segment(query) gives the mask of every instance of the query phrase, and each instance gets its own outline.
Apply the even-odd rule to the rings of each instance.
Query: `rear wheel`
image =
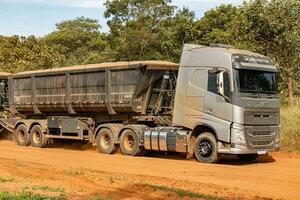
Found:
[[[23,124],[22,124],[18,126],[17,127],[15,130],[14,135],[14,139],[19,146],[28,146],[30,144],[30,140],[29,133],[28,134],[27,129],[25,125]]]
[[[250,161],[254,161],[260,156],[257,154],[240,154],[236,156],[242,161],[247,161],[252,162]]]
[[[99,132],[96,138],[96,143],[98,150],[100,153],[111,154],[115,152],[116,151],[116,147],[114,143],[114,136],[110,129],[106,128],[102,128]]]
[[[136,132],[130,129],[127,129],[122,133],[120,141],[120,146],[121,152],[125,155],[132,156],[136,156],[141,154],[142,152],[142,147],[139,146],[139,140],[138,136]]]
[[[219,161],[220,156],[217,151],[218,151],[217,147],[217,143],[216,139],[212,133],[206,132],[201,134],[197,137],[195,144],[194,151],[194,153],[196,158],[199,162],[206,163],[215,163]]]
[[[44,133],[43,132],[42,127],[39,125],[34,125],[31,130],[30,133],[30,142],[33,147],[43,148],[47,146],[47,138],[46,138]]]

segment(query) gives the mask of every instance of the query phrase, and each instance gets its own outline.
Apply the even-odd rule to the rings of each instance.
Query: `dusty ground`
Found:
[[[0,140],[0,190],[19,191],[24,190],[54,196],[62,196],[68,199],[159,199],[243,199],[300,199],[300,154],[293,154],[279,153],[264,157],[253,163],[243,163],[232,157],[224,158],[220,164],[201,164],[193,160],[186,161],[184,156],[176,155],[167,156],[163,155],[151,155],[147,157],[126,157],[119,154],[111,155],[101,155],[93,149],[86,145],[75,146],[78,150],[74,150],[74,146],[59,146],[43,149],[16,146],[11,140]]]

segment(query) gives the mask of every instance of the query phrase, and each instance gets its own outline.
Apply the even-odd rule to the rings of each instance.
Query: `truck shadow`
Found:
[[[87,141],[79,141],[71,140],[73,141],[68,140],[56,139],[58,140],[53,140],[48,146],[47,148],[58,148],[66,150],[88,151],[92,150],[97,151],[97,148]],[[219,164],[230,165],[237,165],[235,166],[244,165],[251,165],[261,163],[268,163],[275,162],[275,159],[269,155],[263,155],[254,161],[242,161],[238,159],[235,155],[223,155],[222,154],[221,159],[218,163]],[[187,159],[185,153],[170,152],[157,152],[145,151],[141,157],[156,158],[170,160],[177,160],[186,161],[197,162],[195,158],[193,158]],[[122,155],[120,154],[122,154],[119,148],[117,148],[117,150],[116,154]],[[113,156],[115,155],[110,155]]]
[[[244,165],[250,165],[262,163],[271,163],[276,161],[273,157],[267,154],[268,155],[262,155],[258,157],[255,161],[243,161],[238,159],[237,156],[233,155],[222,155],[220,161],[216,164],[231,165],[237,165],[235,166]],[[189,159],[186,159],[186,155],[181,153],[177,153],[169,152],[168,153],[164,152],[146,152],[144,156],[147,157],[164,159],[173,160],[180,160],[184,161],[184,160],[188,161],[197,162],[197,160],[193,157]]]
[[[218,164],[233,165],[237,166],[244,165],[252,165],[262,163],[271,163],[276,161],[273,157],[267,154],[266,155],[262,155],[257,158],[256,160],[252,161],[246,161],[240,160],[234,155],[222,155],[222,157]]]
[[[0,134],[0,141],[3,140],[12,140],[12,134],[6,130],[5,129],[1,129]]]
[[[87,141],[82,141],[70,140],[56,139],[52,139],[49,143],[47,147],[48,148],[58,148],[66,150],[77,150],[81,151],[94,150],[96,149],[92,144]]]

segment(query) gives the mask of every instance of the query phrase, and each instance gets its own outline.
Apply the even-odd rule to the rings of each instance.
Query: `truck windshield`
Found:
[[[277,90],[277,75],[275,72],[261,71],[255,70],[237,69],[235,75],[236,73],[236,78],[237,88],[239,92],[260,93],[268,93],[275,94]]]

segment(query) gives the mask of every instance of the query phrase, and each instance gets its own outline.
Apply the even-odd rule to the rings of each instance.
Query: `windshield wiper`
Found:
[[[240,92],[244,92],[253,93],[259,93],[259,90],[251,89],[240,89]]]
[[[260,98],[260,90],[250,89],[241,89],[240,92],[252,93],[256,93],[258,98]]]
[[[276,94],[277,92],[276,91],[272,91],[260,90],[260,93],[272,94]]]

